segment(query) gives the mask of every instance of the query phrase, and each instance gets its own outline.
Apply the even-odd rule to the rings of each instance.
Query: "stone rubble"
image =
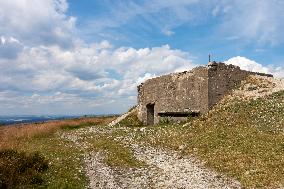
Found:
[[[261,97],[267,96],[280,91],[284,89],[284,81],[283,79],[254,75],[256,76],[250,76],[251,78],[256,80],[259,82],[257,86],[246,81],[243,81],[244,87],[241,89],[239,89],[233,90],[232,94],[229,96],[233,97],[237,97],[241,98],[245,100],[254,99]]]

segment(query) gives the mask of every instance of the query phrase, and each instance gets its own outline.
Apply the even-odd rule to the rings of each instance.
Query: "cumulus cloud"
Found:
[[[238,56],[236,57],[231,58],[228,60],[224,62],[227,64],[231,64],[239,67],[244,70],[256,72],[272,74],[276,77],[283,78],[284,78],[284,68],[278,67],[268,66],[264,66],[254,61],[244,57]]]
[[[25,0],[27,1],[19,0],[8,1],[2,0],[4,1],[0,1],[0,7],[1,11],[0,16],[0,21],[1,25],[0,30],[0,35],[9,35],[21,40],[24,44],[31,45],[39,44],[42,45],[51,45],[55,44],[63,47],[67,47],[72,46],[73,39],[73,35],[75,31],[75,26],[76,18],[66,16],[66,11],[68,7],[66,0],[46,0],[42,1],[34,0]]]
[[[72,104],[75,106],[82,106],[82,102],[87,107],[103,106],[104,104],[123,102],[127,99],[127,105],[136,103],[135,98],[128,98],[131,96],[136,96],[136,88],[138,84],[151,77],[175,71],[190,70],[194,65],[191,63],[189,54],[179,50],[171,49],[169,45],[151,48],[143,48],[139,49],[123,47],[119,48],[112,48],[108,42],[105,41],[89,45],[78,43],[73,49],[65,49],[58,46],[52,46],[26,47],[13,59],[0,59],[0,91],[16,94],[21,96],[10,95],[1,96],[8,102],[16,102],[9,98],[16,99],[18,105],[23,101],[23,107],[29,107],[49,104],[50,106],[56,102],[61,101],[61,103]]]

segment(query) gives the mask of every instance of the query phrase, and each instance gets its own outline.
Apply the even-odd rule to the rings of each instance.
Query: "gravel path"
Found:
[[[142,144],[133,143],[133,136],[130,132],[127,137],[118,137],[116,141],[126,144],[133,150],[133,156],[139,160],[144,162],[147,165],[139,168],[128,168],[108,167],[104,162],[105,153],[101,151],[95,152],[85,151],[84,159],[85,163],[85,171],[89,179],[89,188],[108,189],[141,189],[145,188],[172,189],[182,189],[227,188],[241,188],[240,184],[236,181],[234,181],[205,168],[202,163],[198,161],[193,157],[183,157],[177,152],[153,148]],[[87,148],[88,144],[84,139],[87,133],[97,135],[104,133],[112,134],[109,127],[104,131],[101,127],[97,128],[96,126],[85,129],[81,129],[74,132],[65,133],[62,137],[75,143],[75,146],[85,149]],[[111,128],[114,130],[119,129],[123,129],[127,130],[127,128]]]
[[[157,174],[153,174],[152,180],[154,188],[178,188],[183,189],[188,188],[193,189],[197,189],[212,188],[210,189],[219,188],[241,188],[239,183],[235,181],[226,178],[217,174],[212,171],[205,169],[201,162],[192,157],[181,157],[178,153],[164,150],[147,147],[148,148],[142,148],[138,145],[136,145],[135,150],[135,156],[139,159],[145,162]]]

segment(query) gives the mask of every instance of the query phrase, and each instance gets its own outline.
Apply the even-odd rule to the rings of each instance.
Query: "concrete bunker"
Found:
[[[238,67],[233,65],[228,65],[223,63],[209,62],[209,65],[197,67],[189,71],[165,75],[147,80],[145,82],[138,86],[138,119],[147,125],[151,125],[159,123],[162,118],[169,118],[174,121],[182,121],[186,120],[188,116],[196,116],[200,114],[206,113],[226,95],[231,90],[249,75],[259,75],[273,77],[272,75],[268,74],[258,73],[242,70]]]

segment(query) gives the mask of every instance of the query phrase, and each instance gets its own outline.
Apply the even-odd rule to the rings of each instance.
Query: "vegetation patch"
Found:
[[[139,120],[137,115],[138,113],[138,111],[136,110],[134,111],[127,116],[126,117],[126,118],[121,121],[116,125],[120,126],[133,127],[139,127],[143,126],[143,123]],[[131,111],[135,108],[133,108],[128,111]]]
[[[138,167],[144,166],[144,163],[136,159],[133,154],[132,150],[128,147],[115,140],[114,139],[113,137],[105,136],[98,136],[88,141],[92,144],[92,148],[88,150],[97,151],[104,151],[106,156],[104,161],[108,166],[115,167],[121,167],[125,168]]]
[[[48,162],[43,156],[38,153],[27,154],[23,152],[20,153],[14,150],[2,150],[0,153],[0,188],[31,188],[38,187],[44,183],[43,173],[48,170]]]
[[[25,140],[37,137],[39,138],[44,137],[48,137],[63,129],[67,130],[78,129],[82,127],[96,125],[106,125],[117,117],[113,116],[110,116],[108,117],[100,117],[82,118],[66,120],[55,121],[51,121],[38,124],[19,125],[15,126],[4,127],[0,127],[0,149],[7,149],[16,147],[19,143],[19,141]]]

